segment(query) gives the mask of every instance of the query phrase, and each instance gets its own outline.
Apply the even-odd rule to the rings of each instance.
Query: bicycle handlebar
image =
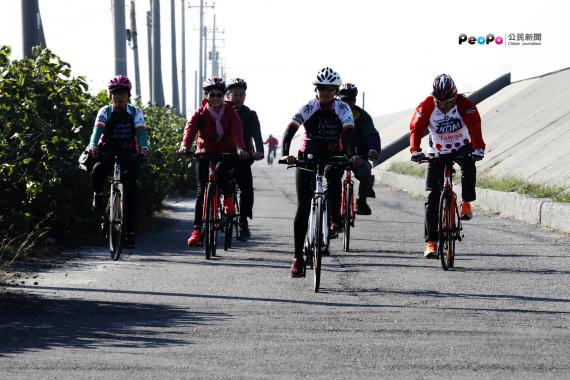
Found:
[[[288,164],[287,159],[285,158],[280,158],[278,161],[279,164],[286,164],[288,169],[294,167],[305,165],[310,166],[316,166],[320,165],[337,167],[342,169],[349,167],[352,169],[352,164],[344,158],[340,161],[341,160],[336,160],[310,159],[301,159],[303,160],[295,159],[294,164]]]
[[[186,157],[195,158],[193,157],[200,158],[204,158],[212,160],[213,159],[222,159],[237,158],[239,154],[235,153],[227,153],[209,152],[205,152],[197,153],[189,151],[183,154]]]
[[[449,155],[446,155],[424,156],[418,163],[434,162],[441,161],[455,161],[465,159],[473,159],[473,158],[472,154],[462,154],[460,155],[455,155],[447,157]]]

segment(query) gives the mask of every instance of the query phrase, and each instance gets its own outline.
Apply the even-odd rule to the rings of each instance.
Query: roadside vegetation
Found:
[[[477,187],[504,192],[514,192],[536,198],[549,198],[556,202],[570,202],[570,192],[565,192],[565,188],[560,186],[552,186],[530,182],[521,178],[513,177],[507,177],[497,178],[489,175],[482,171],[478,171],[477,176]],[[396,173],[418,177],[425,177],[426,165],[419,165],[409,162],[396,162],[391,164],[388,170]],[[454,181],[459,182],[459,178],[456,176]]]
[[[91,213],[92,189],[90,175],[78,169],[77,159],[88,143],[97,111],[110,101],[105,88],[95,95],[90,92],[85,77],[73,77],[70,65],[49,50],[34,49],[33,58],[10,61],[10,48],[4,45],[0,50],[0,268],[15,258],[47,243],[58,246],[88,241],[97,235],[97,224]],[[186,120],[171,107],[144,106],[139,104],[145,114],[151,143],[151,156],[142,164],[139,195],[139,216],[147,219],[154,211],[161,210],[163,200],[170,192],[183,193],[190,189],[194,179],[188,169],[186,160],[175,155]]]

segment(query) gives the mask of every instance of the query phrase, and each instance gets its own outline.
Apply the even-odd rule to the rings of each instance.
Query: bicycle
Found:
[[[453,189],[453,175],[456,171],[453,167],[455,161],[463,159],[471,159],[471,155],[458,155],[451,157],[436,155],[437,156],[424,158],[419,162],[434,162],[438,161],[443,162],[444,167],[443,170],[444,175],[439,204],[438,231],[439,238],[437,256],[441,260],[442,268],[446,271],[454,267],[455,251],[455,241],[462,241],[463,236],[461,232],[463,228],[459,214],[459,209],[457,205],[457,196]]]
[[[224,220],[229,220],[230,218],[223,210],[220,193],[217,184],[217,180],[216,169],[219,162],[223,160],[233,159],[237,157],[237,153],[193,153],[189,152],[185,155],[191,157],[204,158],[209,160],[209,168],[207,184],[203,196],[202,221],[202,234],[205,238],[205,256],[206,260],[210,260],[212,256],[216,256],[217,242],[218,231],[224,227]]]
[[[236,240],[239,240],[239,224],[240,216],[239,197],[241,194],[239,187],[235,180],[233,170],[230,174],[231,176],[230,182],[233,190],[233,200],[235,207],[236,213],[231,216],[222,217],[223,221],[222,223],[224,231],[224,250],[226,251],[232,247],[232,242],[233,230],[235,226],[235,234]]]
[[[112,260],[117,261],[121,254],[123,246],[123,241],[125,236],[124,225],[124,191],[121,176],[122,171],[120,161],[123,157],[134,158],[134,155],[122,156],[115,154],[113,156],[114,162],[113,177],[111,181],[109,199],[104,217],[104,229],[109,240],[109,249]]]
[[[354,227],[355,217],[355,210],[354,195],[353,191],[354,183],[352,179],[352,168],[349,164],[345,169],[345,177],[343,181],[341,197],[341,217],[343,221],[344,230],[343,241],[343,248],[345,252],[348,252],[350,248],[350,231],[351,227]]]
[[[290,166],[284,158],[277,161],[281,164],[288,164],[287,169],[300,166],[312,168],[315,172],[315,188],[311,204],[311,210],[309,216],[309,223],[306,237],[303,249],[303,253],[305,257],[305,265],[302,276],[306,275],[307,264],[313,269],[314,279],[314,291],[318,292],[320,288],[322,261],[322,256],[327,254],[329,243],[329,226],[327,206],[327,194],[324,190],[323,180],[325,168],[331,166],[336,166],[339,162],[317,159],[313,159],[312,155],[308,154],[306,160],[297,160]],[[345,161],[342,165],[346,165]]]

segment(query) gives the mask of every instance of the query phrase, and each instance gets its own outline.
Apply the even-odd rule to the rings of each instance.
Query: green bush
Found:
[[[52,211],[53,213],[49,223],[54,234],[60,236],[71,231],[73,226],[84,226],[90,224],[88,204],[88,194],[84,189],[89,186],[89,179],[78,174],[76,160],[84,147],[90,133],[88,126],[93,125],[98,98],[93,98],[87,94],[88,85],[83,77],[72,78],[69,64],[63,61],[48,49],[34,51],[34,58],[15,61],[9,61],[10,49],[2,46],[0,53],[0,205],[3,217],[0,221],[0,228],[6,232],[11,225],[14,233],[25,233]]]
[[[50,235],[58,241],[69,241],[71,237],[82,238],[92,236],[97,226],[91,212],[92,189],[90,176],[77,168],[77,159],[88,143],[97,111],[110,101],[105,91],[94,96],[89,93],[85,77],[72,77],[70,65],[62,60],[48,49],[34,49],[33,58],[11,61],[9,47],[0,47],[0,223],[0,241],[10,241],[15,236],[24,236],[40,223],[50,229]],[[181,139],[185,120],[170,107],[147,106],[143,107],[150,136],[152,154],[142,166],[139,191],[141,209],[139,215],[148,215],[161,208],[162,201],[168,193],[189,189],[195,180],[190,177],[185,160],[174,155]]]

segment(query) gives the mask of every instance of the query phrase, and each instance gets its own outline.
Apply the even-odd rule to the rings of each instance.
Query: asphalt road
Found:
[[[259,162],[254,169],[256,192],[252,239],[207,262],[201,249],[188,249],[185,245],[193,214],[193,200],[173,200],[151,231],[141,233],[137,250],[112,263],[103,245],[66,254],[74,258],[0,294],[0,378],[33,378],[385,378],[570,378],[570,238],[550,231],[480,213],[465,225],[465,240],[459,244],[455,270],[444,273],[438,261],[423,259],[423,200],[392,189],[376,186],[377,198],[371,201],[373,216],[358,217],[352,236],[352,252],[343,253],[341,238],[332,242],[332,257],[325,257],[321,293],[313,293],[312,278],[290,279],[288,271],[293,250],[292,224],[296,205],[293,171],[277,165],[270,168]]]

